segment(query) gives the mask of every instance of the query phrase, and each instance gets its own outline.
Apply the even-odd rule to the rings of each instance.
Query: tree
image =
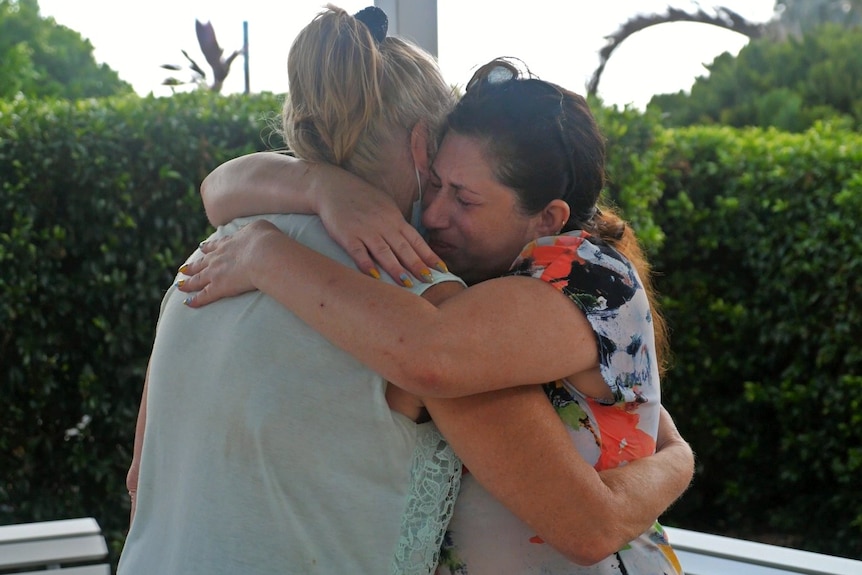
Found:
[[[752,41],[735,56],[724,53],[707,66],[709,74],[696,80],[690,92],[654,96],[646,107],[660,111],[666,125],[721,124],[736,126],[770,126],[793,132],[804,130],[822,119],[858,129],[862,124],[862,28],[827,23],[806,31],[801,38],[791,37],[784,41],[776,41],[766,38]]]
[[[41,17],[37,0],[0,0],[0,98],[8,99],[20,94],[29,97],[60,97],[70,99],[106,96],[132,92],[132,86],[120,79],[117,73],[105,64],[99,64],[94,60],[92,44],[77,32],[56,23],[54,19]]]
[[[784,37],[791,36],[799,38],[805,33],[824,24],[831,23],[847,28],[862,26],[862,0],[778,0],[775,9],[776,16],[770,23],[777,36]]]
[[[199,45],[206,60],[213,72],[213,83],[207,86],[206,73],[185,50],[180,50],[189,63],[189,67],[193,73],[191,82],[200,86],[206,86],[213,92],[220,92],[223,86],[224,81],[229,73],[231,65],[237,57],[246,53],[245,49],[233,51],[226,59],[223,55],[224,51],[218,43],[213,26],[210,22],[205,23],[195,20],[196,32]],[[170,76],[163,83],[164,85],[177,86],[186,83]],[[180,70],[181,66],[166,63],[163,68],[174,71]]]
[[[615,50],[628,38],[638,32],[653,26],[676,22],[692,22],[712,25],[738,32],[752,38],[760,37],[766,33],[766,28],[763,24],[752,23],[728,8],[718,7],[715,14],[710,14],[701,9],[692,13],[669,6],[665,13],[645,15],[638,15],[625,22],[617,31],[607,37],[607,44],[599,51],[600,63],[594,72],[588,84],[587,90],[589,95],[594,96],[597,92],[601,76],[608,61]]]
[[[720,27],[746,36],[752,41],[761,39],[775,43],[783,43],[792,40],[802,40],[804,36],[829,23],[843,30],[859,28],[862,24],[862,0],[776,0],[773,19],[765,23],[751,22],[730,9],[720,6],[711,14],[700,8],[694,12],[670,7],[663,13],[638,15],[622,24],[618,30],[608,36],[606,46],[599,52],[600,62],[589,83],[587,91],[591,95],[596,95],[603,70],[613,52],[629,37],[646,28],[674,22],[693,22]],[[751,108],[762,108],[762,113],[772,117],[769,121],[757,125],[789,126],[793,128],[810,125],[812,119],[831,116],[830,110],[824,109],[819,112],[802,114],[803,102],[793,88],[779,83],[774,93],[766,94],[764,100]],[[661,108],[669,110],[680,104],[687,108],[685,93],[657,98],[665,103]],[[834,71],[855,71],[857,66],[843,62]],[[723,54],[708,68],[714,75],[716,64],[725,65]],[[712,100],[721,99],[728,94],[705,94]],[[846,112],[848,107],[845,102],[837,107],[839,114]],[[819,106],[823,103],[818,99],[813,106]],[[762,70],[768,73],[774,70]]]

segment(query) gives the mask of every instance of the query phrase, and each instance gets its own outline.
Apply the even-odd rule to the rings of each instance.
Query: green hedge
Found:
[[[664,235],[653,214],[655,206],[663,194],[664,184],[658,176],[662,171],[667,148],[660,144],[662,132],[659,116],[651,112],[644,114],[632,108],[604,107],[599,100],[593,99],[590,103],[600,127],[607,140],[607,183],[603,196],[604,200],[614,205],[632,226],[648,253],[653,253],[660,249],[664,241]]]
[[[694,128],[666,131],[665,193],[654,214],[666,237],[662,250],[654,260],[672,332],[675,365],[664,385],[666,402],[700,457],[694,487],[671,512],[671,517],[691,527],[751,537],[771,535],[775,540],[803,548],[862,558],[862,494],[858,477],[862,463],[862,239],[862,135],[818,126],[803,134],[723,128]]]
[[[854,479],[861,464],[862,344],[859,340],[862,242],[855,229],[862,215],[862,136],[821,127],[802,134],[716,128],[660,129],[657,118],[630,110],[599,109],[597,117],[609,139],[609,199],[620,206],[651,252],[671,328],[676,363],[664,385],[666,402],[698,454],[698,473],[690,492],[663,518],[667,523],[715,532],[777,541],[808,549],[862,558],[862,507]],[[93,515],[107,531],[115,557],[128,524],[128,504],[124,486],[140,393],[162,293],[187,253],[209,231],[198,196],[199,182],[218,163],[244,153],[281,146],[267,126],[282,103],[273,95],[223,97],[202,92],[161,99],[134,97],[82,102],[0,101],[0,420],[0,524]]]
[[[132,97],[106,100],[0,102],[0,388],[0,524],[94,515],[109,535],[113,552],[119,550],[128,521],[128,502],[124,485],[145,369],[161,297],[188,251],[209,231],[198,194],[199,183],[212,168],[231,157],[268,147],[265,113],[277,111],[281,103],[274,96],[223,98],[202,92],[160,99]]]

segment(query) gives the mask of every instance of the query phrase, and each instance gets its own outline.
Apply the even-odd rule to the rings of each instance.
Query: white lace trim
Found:
[[[430,429],[420,431],[411,469],[411,480],[405,512],[402,517],[401,534],[392,564],[391,573],[395,575],[427,575],[434,572],[439,560],[439,554],[446,528],[451,518],[455,502],[460,486],[462,466],[460,460],[433,424],[426,424]]]

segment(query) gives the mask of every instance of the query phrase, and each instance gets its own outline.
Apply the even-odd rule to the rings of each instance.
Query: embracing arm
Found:
[[[283,153],[259,152],[232,159],[214,169],[201,183],[201,195],[209,222],[217,227],[238,217],[272,213],[318,214],[329,234],[354,260],[361,271],[374,276],[378,275],[375,262],[394,279],[408,271],[416,278],[423,279],[426,267],[440,267],[442,261],[427,245],[420,235],[404,218],[391,197],[362,179],[345,170],[329,164],[308,162]]]
[[[662,405],[655,455],[630,461],[624,466],[598,472],[602,480],[615,494],[631,498],[632,503],[639,496],[650,499],[664,511],[689,487],[694,475],[694,454],[690,446],[682,437],[668,411]],[[634,508],[630,513],[638,513]]]
[[[238,282],[248,279],[245,273],[230,273],[229,269],[251,264],[254,281],[240,284],[217,280],[200,293],[197,305],[222,297],[258,288],[294,309],[310,324],[330,328],[329,338],[352,351],[356,344],[371,356],[379,354],[384,368],[404,353],[423,370],[446,375],[452,370],[454,385],[444,390],[456,394],[483,387],[472,383],[482,370],[469,362],[477,356],[487,356],[484,363],[495,364],[486,370],[499,378],[487,389],[520,377],[519,383],[557,379],[543,374],[556,368],[567,374],[578,372],[565,362],[552,366],[559,356],[583,355],[580,361],[593,366],[597,360],[592,330],[584,326],[585,336],[566,332],[559,340],[566,341],[570,353],[560,354],[547,338],[528,332],[532,329],[564,331],[560,323],[572,324],[571,302],[543,282],[526,278],[504,278],[475,286],[440,304],[439,317],[433,304],[397,288],[352,272],[336,262],[332,267],[276,230],[270,235],[266,222],[255,222],[232,237],[204,246],[206,264],[196,261],[183,271],[196,275],[180,288],[187,292],[202,288],[212,274]],[[452,400],[428,398],[424,401],[433,419],[476,477],[497,498],[552,545],[574,561],[593,564],[641,534],[684,490],[692,477],[692,452],[672,427],[659,437],[660,453],[599,474],[576,452],[565,428],[538,385],[515,387],[511,389]],[[457,361],[440,360],[439,351],[430,354],[422,347],[425,339],[438,349],[444,339],[458,349],[466,339],[466,350],[453,350],[452,357],[466,363],[471,374],[458,373]],[[353,305],[368,312],[351,318],[361,329],[342,328],[331,316],[350,312]],[[493,296],[487,300],[503,302],[501,309],[483,308],[482,302],[465,297],[472,293]],[[391,306],[404,322],[393,326],[382,320]],[[514,310],[519,325],[507,325],[506,310]],[[454,306],[447,317],[443,311],[462,298],[468,303]],[[339,297],[351,300],[346,310],[339,306]],[[445,331],[445,320],[457,325],[453,331]],[[413,389],[433,388],[426,380]],[[410,373],[407,365],[392,371]],[[480,289],[497,282],[492,292]],[[559,493],[574,493],[562,502]],[[399,387],[410,387],[390,377]],[[573,354],[570,349],[591,350]],[[670,419],[663,413],[662,426]]]
[[[136,507],[136,498],[140,469],[140,461],[146,422],[147,409],[146,409],[148,388],[149,366],[148,366],[143,389],[135,431],[133,447],[133,456],[128,473],[127,472],[126,484],[129,494],[131,507],[130,516],[130,525],[134,518]]]
[[[662,426],[670,425],[672,429],[665,429],[661,450],[655,455],[630,462],[624,467],[598,473],[576,451],[562,423],[539,385],[517,387],[458,399],[428,399],[425,404],[434,421],[473,475],[486,489],[547,542],[574,562],[585,565],[593,564],[618,550],[649,528],[655,521],[685,490],[693,476],[693,456],[691,450],[678,434],[668,415],[663,413]]]
[[[657,455],[629,462],[626,466],[599,472],[587,464],[572,442],[567,430],[539,386],[531,385],[459,399],[427,399],[423,401],[433,419],[478,481],[509,510],[534,529],[537,535],[576,563],[592,564],[618,550],[643,532],[685,491],[693,475],[693,455],[690,447],[682,438],[668,412],[660,406],[659,432],[656,441]],[[437,306],[464,290],[463,286],[449,282],[426,290],[423,296]]]
[[[330,182],[334,185],[340,185],[338,178],[343,177],[349,185],[370,186],[362,180],[344,171],[331,166],[303,161],[287,154],[276,152],[259,152],[232,159],[218,166],[201,183],[201,194],[207,216],[211,224],[216,226],[225,224],[237,217],[268,213],[316,214],[315,195],[321,188],[321,181]],[[321,176],[321,172],[330,174]]]
[[[188,292],[203,290],[187,302],[193,308],[221,298],[257,288],[274,298],[334,343],[402,389],[423,397],[454,397],[530,383],[552,381],[595,367],[598,359],[595,337],[584,314],[573,312],[571,301],[544,281],[522,277],[507,277],[480,282],[437,307],[400,288],[366,277],[293,241],[268,222],[255,221],[233,235],[201,246],[206,256],[180,270],[191,276],[179,289]]]

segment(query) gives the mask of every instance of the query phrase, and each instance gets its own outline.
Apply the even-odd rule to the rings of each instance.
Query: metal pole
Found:
[[[246,95],[250,94],[250,79],[249,56],[248,24],[248,21],[243,21],[243,33],[244,39],[243,46],[244,68],[244,74],[245,88],[244,92]]]

